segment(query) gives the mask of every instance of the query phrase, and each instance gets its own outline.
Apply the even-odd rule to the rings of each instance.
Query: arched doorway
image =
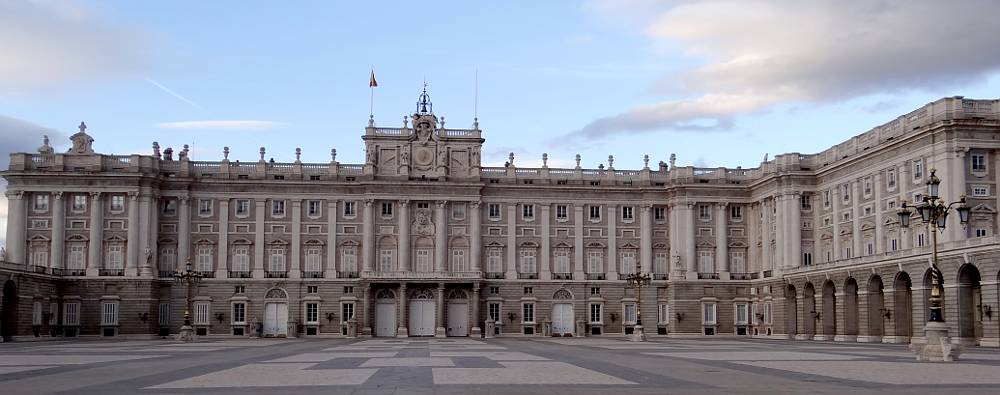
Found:
[[[553,295],[552,316],[552,325],[551,330],[553,335],[563,335],[572,334],[574,326],[574,311],[572,294],[567,289],[559,289]]]
[[[974,265],[970,264],[965,264],[959,269],[958,282],[959,335],[963,340],[970,341],[981,338],[983,334],[982,322],[981,317],[979,312],[982,305],[982,299],[980,280],[980,273]]]
[[[434,336],[435,332],[435,324],[436,308],[434,296],[434,291],[424,288],[412,291],[409,301],[409,336]]]
[[[380,289],[375,296],[375,337],[395,337],[397,333],[397,303],[395,293],[389,289]]]
[[[833,282],[828,280],[823,284],[822,299],[823,310],[821,314],[823,334],[825,340],[832,340],[837,333],[836,316],[836,303],[835,286]]]
[[[288,301],[287,292],[280,288],[271,288],[265,295],[265,304],[263,335],[266,337],[283,337],[287,336],[288,315]]]
[[[844,290],[845,314],[845,322],[844,335],[849,336],[857,336],[859,328],[858,286],[857,282],[854,278],[850,277],[845,282]]]
[[[450,337],[461,337],[468,336],[469,316],[469,298],[468,293],[463,290],[457,289],[452,289],[448,295],[448,303],[446,335]]]
[[[17,332],[18,322],[18,304],[16,286],[13,280],[9,280],[4,283],[2,294],[2,301],[0,301],[0,309],[3,309],[0,313],[0,335],[5,342],[12,341]]]
[[[905,272],[899,272],[894,280],[893,289],[894,312],[895,336],[908,338],[912,336],[912,284],[909,275]],[[903,342],[904,339],[897,339],[897,342]]]
[[[803,330],[806,336],[811,339],[816,333],[816,322],[818,314],[817,313],[815,301],[815,288],[811,282],[807,282],[804,287],[803,296],[803,310],[804,314],[803,321]]]
[[[884,288],[882,280],[879,275],[873,275],[869,280],[867,290],[868,320],[868,335],[877,338],[872,341],[878,341],[884,334],[884,318],[885,314],[884,303]]]
[[[787,334],[790,338],[794,338],[797,334],[798,311],[797,306],[797,291],[794,285],[788,284],[785,294],[786,304],[786,328]]]

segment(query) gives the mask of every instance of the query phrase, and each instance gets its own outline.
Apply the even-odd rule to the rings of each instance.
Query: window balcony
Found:
[[[229,271],[228,276],[230,278],[251,278],[251,272],[247,271]]]
[[[265,278],[287,278],[288,274],[287,275],[287,271],[265,271]]]
[[[100,269],[99,272],[99,276],[124,276],[124,270],[122,269]]]
[[[215,278],[215,272],[213,271],[197,271],[195,272],[203,278]]]
[[[667,273],[656,273],[654,274],[653,275],[653,279],[656,280],[669,280],[669,274]]]
[[[488,279],[504,279],[505,277],[505,273],[499,272],[489,272],[485,274],[485,278]]]
[[[698,274],[697,272],[697,278],[700,279],[718,279],[720,278],[718,273],[703,273],[699,272]]]
[[[768,278],[773,276],[773,271],[771,270],[767,270],[763,272],[763,276],[764,278]]]
[[[555,280],[572,280],[572,273],[553,273],[552,278]]]
[[[535,273],[518,273],[518,279],[537,279],[539,274]]]
[[[589,280],[605,280],[606,278],[606,274],[604,273],[587,273],[586,275],[586,279]]]
[[[358,278],[359,276],[358,272],[356,271],[338,271],[337,274],[338,278]]]
[[[162,278],[169,278],[174,277],[174,271],[171,270],[171,271],[160,270],[159,273],[159,277]]]
[[[67,275],[67,273],[68,273],[66,269],[56,268],[52,268],[51,270],[51,274],[55,276],[60,276]]]
[[[306,271],[302,273],[302,277],[305,278],[322,278],[324,277],[324,273],[320,271]]]
[[[42,274],[46,274],[47,272],[47,268],[43,266],[34,266],[33,265],[32,270],[34,273]]]
[[[759,273],[754,272],[752,273],[739,273],[735,272],[730,274],[730,276],[732,280],[750,280],[757,279]]]
[[[85,276],[87,272],[83,269],[69,269],[63,272],[62,271],[62,275],[71,276]],[[53,270],[57,270],[59,269],[55,269]]]

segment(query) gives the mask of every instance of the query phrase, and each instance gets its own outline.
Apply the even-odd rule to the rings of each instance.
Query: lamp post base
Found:
[[[926,343],[922,344],[911,343],[910,348],[916,355],[917,361],[941,362],[949,362],[957,360],[961,350],[958,345],[951,344],[947,325],[943,322],[937,322],[931,321],[926,324],[924,329],[925,333]]]
[[[181,327],[180,331],[176,337],[176,340],[183,342],[191,342],[195,340],[195,335],[193,329],[190,325],[185,325]]]
[[[628,336],[628,340],[634,342],[642,342],[646,341],[646,336],[643,329],[642,325],[634,325],[632,334]]]

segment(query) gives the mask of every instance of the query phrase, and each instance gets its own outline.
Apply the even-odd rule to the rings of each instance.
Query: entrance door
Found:
[[[376,336],[381,337],[392,337],[396,336],[397,327],[396,322],[396,303],[378,303],[376,306]]]
[[[573,332],[573,326],[574,312],[573,305],[569,303],[558,303],[553,305],[552,320],[552,334],[569,334]]]
[[[458,337],[463,336],[468,336],[468,303],[449,303],[448,310],[448,319],[447,336],[454,336]]]
[[[412,300],[410,303],[409,326],[409,334],[412,336],[433,336],[435,331],[435,302],[432,300]]]
[[[265,303],[264,335],[267,336],[278,337],[287,336],[288,307],[287,303]]]

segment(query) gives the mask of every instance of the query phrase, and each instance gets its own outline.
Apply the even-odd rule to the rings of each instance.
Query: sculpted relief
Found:
[[[418,209],[414,216],[412,227],[414,234],[428,236],[434,234],[435,228],[430,219],[430,212],[426,209]]]

